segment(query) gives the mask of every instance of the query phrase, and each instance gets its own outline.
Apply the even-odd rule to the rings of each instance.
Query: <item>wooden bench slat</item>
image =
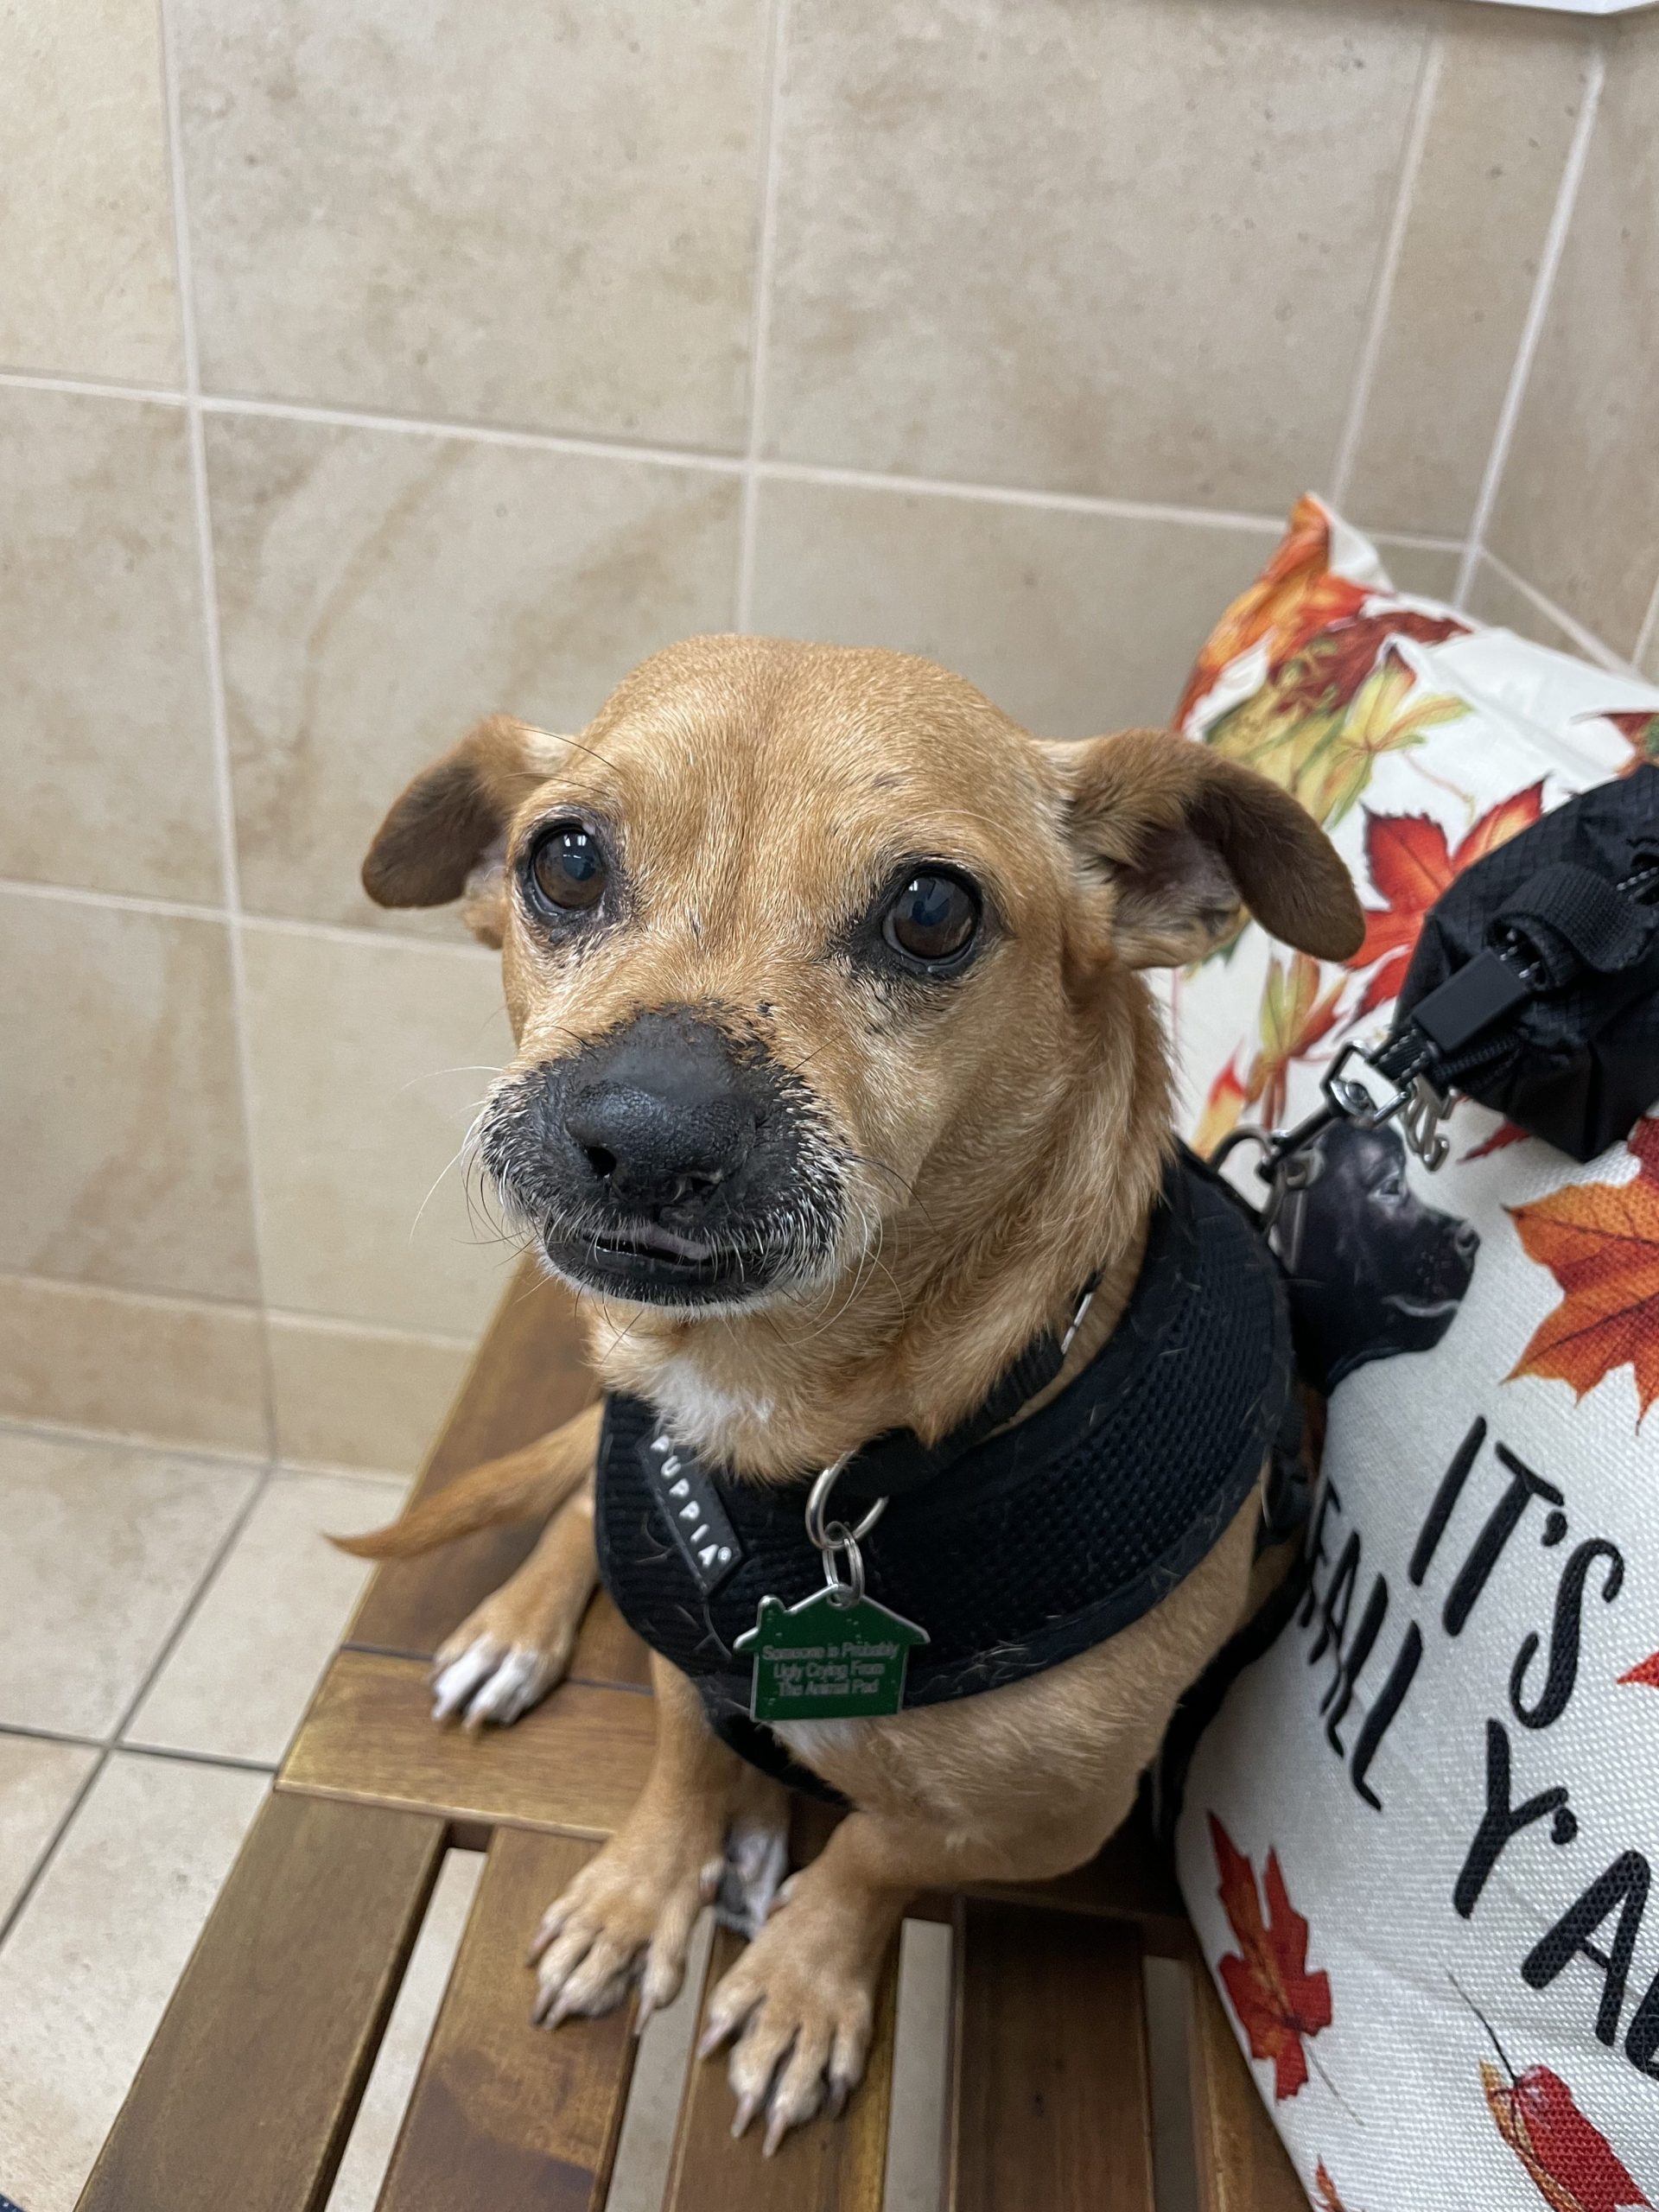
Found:
[[[550,1829],[596,1840],[608,1834],[629,1809],[643,1784],[654,1739],[653,1700],[632,1691],[567,1682],[511,1730],[486,1730],[475,1736],[432,1723],[422,1662],[347,1650],[336,1656],[279,1777],[279,1788],[438,1812],[453,1819]]]
[[[1306,2212],[1307,2198],[1268,2118],[1213,1985],[1201,1961],[1194,1959],[1190,1967],[1188,2020],[1197,2164],[1204,2212]]]
[[[866,2075],[840,2120],[818,2120],[791,2133],[771,2159],[761,2155],[764,2120],[757,2117],[742,2143],[734,2143],[730,2133],[734,2107],[723,2054],[691,2066],[682,2107],[664,2212],[880,2212],[887,2154],[897,1984],[897,1945],[884,1972]],[[741,1939],[721,1929],[712,1947],[704,1999],[742,1948]]]
[[[1143,1948],[1155,1956],[1183,1959],[1190,1955],[1193,1939],[1166,1851],[1157,1844],[1143,1815],[1138,1812],[1106,1844],[1095,1859],[1067,1874],[1036,1884],[971,1884],[957,1893],[930,1892],[908,1909],[916,1917],[950,1918],[956,1895],[1046,1910],[1133,1922],[1139,1930]]]
[[[533,2025],[529,2014],[535,1981],[524,1961],[528,1937],[546,1907],[591,1855],[592,1847],[558,1836],[501,1829],[494,1837],[450,1980],[377,2205],[377,2212],[456,2212],[461,2206],[487,2205],[492,2212],[594,2212],[603,2203],[632,2065],[632,2004],[599,2019],[570,2021],[551,2033]]]
[[[79,2212],[314,2212],[324,2202],[442,1860],[444,1823],[416,1815],[273,1795],[251,1831],[79,2200]]]
[[[1109,1920],[969,1899],[957,1922],[956,2054],[950,2202],[953,2212],[1010,2212],[1013,2207],[1089,2207],[1091,2212],[1153,2212],[1152,2117],[1141,1942],[1132,1928]]]
[[[533,1258],[525,1257],[503,1299],[416,1483],[416,1496],[426,1496],[478,1462],[517,1448],[570,1419],[597,1395],[570,1293],[543,1277]],[[480,1532],[416,1560],[385,1564],[375,1573],[345,1640],[376,1649],[429,1656],[467,1613],[521,1563],[540,1532],[536,1523],[524,1523]]]

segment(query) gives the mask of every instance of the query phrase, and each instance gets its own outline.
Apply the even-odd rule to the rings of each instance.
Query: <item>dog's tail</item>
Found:
[[[550,1517],[592,1473],[595,1462],[601,1410],[596,1403],[561,1428],[512,1453],[478,1465],[409,1509],[397,1522],[380,1530],[330,1539],[340,1548],[356,1556],[377,1560],[411,1558],[466,1535],[505,1522]]]

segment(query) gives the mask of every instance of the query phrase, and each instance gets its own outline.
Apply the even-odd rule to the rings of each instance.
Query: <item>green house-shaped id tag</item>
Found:
[[[925,1630],[868,1597],[848,1604],[827,1586],[791,1608],[770,1595],[760,1599],[755,1626],[736,1638],[734,1649],[754,1655],[750,1715],[761,1722],[822,1719],[890,1715],[900,1711],[909,1649],[930,1641]]]

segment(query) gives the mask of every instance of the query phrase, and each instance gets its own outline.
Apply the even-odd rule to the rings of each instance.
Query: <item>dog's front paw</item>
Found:
[[[863,2074],[871,2037],[885,1936],[875,1925],[807,1896],[802,1877],[797,1877],[791,1900],[775,1911],[720,1983],[709,2003],[698,2056],[706,2058],[734,2037],[728,2075],[738,2103],[732,2132],[740,2137],[763,2109],[766,2121],[764,2151],[771,2156],[791,2128],[806,2123],[824,2106],[836,2117]]]
[[[574,1631],[567,1623],[554,1628],[515,1618],[512,1607],[501,1602],[506,1592],[499,1590],[485,1600],[438,1650],[431,1670],[434,1719],[442,1725],[459,1717],[464,1729],[474,1732],[487,1724],[509,1726],[533,1707],[564,1676],[574,1645]]]
[[[538,1966],[538,1989],[532,2008],[533,2018],[552,2028],[569,2016],[603,2014],[620,2001],[637,1970],[641,1980],[638,2024],[674,1999],[683,1979],[688,1941],[699,1909],[715,1896],[725,1868],[718,1834],[704,1837],[654,1828],[647,1835],[620,1831],[577,1875],[546,1913],[531,1945],[530,1961]]]
[[[569,1662],[569,1646],[550,1650],[531,1645],[507,1644],[486,1634],[463,1643],[453,1637],[442,1648],[433,1671],[433,1719],[443,1724],[459,1716],[463,1728],[474,1733],[487,1724],[509,1726],[536,1704],[563,1676]]]

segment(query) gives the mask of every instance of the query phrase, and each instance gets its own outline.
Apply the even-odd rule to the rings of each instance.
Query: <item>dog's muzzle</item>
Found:
[[[639,1015],[572,1054],[522,1072],[497,1091],[484,1121],[481,1154],[512,1211],[532,1225],[555,1270],[575,1284],[638,1302],[676,1306],[747,1303],[785,1281],[809,1279],[823,1268],[837,1244],[845,1205],[836,1155],[807,1086],[779,1065],[759,1039],[721,1026],[702,1011],[671,1007]]]

